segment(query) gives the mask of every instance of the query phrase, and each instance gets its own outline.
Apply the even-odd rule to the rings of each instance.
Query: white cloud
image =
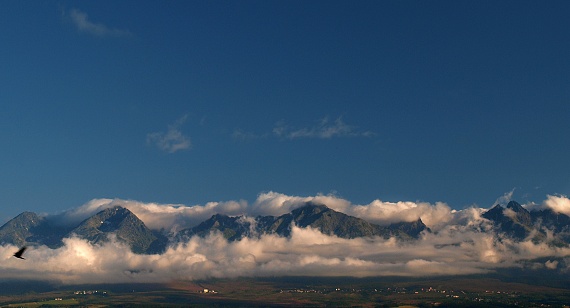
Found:
[[[120,206],[128,209],[144,222],[150,228],[156,230],[163,229],[174,232],[194,226],[216,214],[221,213],[234,216],[241,215],[246,213],[247,202],[243,201],[209,202],[204,205],[189,206],[174,204],[143,203],[137,201],[117,199],[94,199],[79,207],[51,217],[60,224],[75,225],[102,210],[116,206]]]
[[[174,124],[168,126],[168,130],[165,132],[155,132],[147,134],[147,144],[151,144],[156,146],[160,149],[169,153],[173,153],[182,150],[188,150],[191,146],[191,142],[189,137],[185,136],[180,129],[186,120],[187,118],[187,114],[181,118],[177,120]]]
[[[367,204],[354,204],[347,200],[333,195],[293,196],[270,191],[259,194],[254,202],[250,204],[246,200],[218,202],[211,202],[201,205],[193,205],[146,203],[131,200],[111,199],[94,199],[81,206],[53,216],[60,221],[66,221],[70,224],[75,224],[104,209],[118,205],[127,208],[140,218],[152,229],[178,230],[196,225],[216,214],[224,214],[232,216],[244,215],[249,217],[264,216],[279,216],[290,212],[308,202],[323,204],[334,210],[363,219],[375,224],[384,225],[405,221],[410,222],[420,219],[434,232],[452,226],[462,226],[471,230],[484,230],[489,222],[480,215],[488,209],[472,207],[461,210],[452,210],[446,203],[438,202],[434,203],[405,201],[391,202],[375,200]],[[525,205],[528,209],[533,210],[551,208],[557,212],[570,215],[570,199],[563,196],[550,196],[540,205]]]
[[[549,260],[545,262],[545,267],[549,269],[553,269],[551,270],[557,269],[559,261],[555,260],[553,261]]]
[[[544,207],[550,208],[552,210],[558,213],[561,213],[570,216],[570,199],[569,199],[565,196],[558,196],[548,195],[548,199],[543,202]]]
[[[558,269],[564,270],[570,267],[570,248],[553,246],[528,240],[517,242],[485,231],[490,228],[489,222],[481,217],[482,209],[473,207],[458,211],[452,210],[444,203],[402,202],[384,202],[377,199],[366,205],[356,205],[347,200],[329,195],[302,197],[269,192],[261,194],[251,205],[244,201],[213,202],[194,206],[148,203],[116,199],[95,199],[78,208],[57,215],[60,220],[79,221],[102,209],[118,205],[128,208],[152,228],[172,230],[193,226],[214,214],[247,215],[242,219],[251,221],[254,215],[279,215],[289,212],[309,201],[325,204],[333,209],[371,221],[384,224],[403,220],[410,221],[420,218],[436,231],[424,234],[417,241],[401,242],[393,238],[364,238],[346,239],[324,234],[315,229],[293,227],[290,238],[264,234],[258,238],[245,238],[239,241],[228,242],[218,233],[203,238],[193,237],[185,244],[169,247],[162,255],[139,255],[132,253],[128,247],[113,241],[101,246],[92,244],[77,238],[64,239],[64,246],[57,249],[50,249],[44,246],[28,248],[25,262],[11,256],[19,248],[11,245],[0,246],[0,279],[8,278],[31,279],[40,277],[65,283],[132,282],[165,282],[182,279],[187,280],[209,278],[278,276],[282,275],[347,276],[423,276],[477,274],[491,272],[501,268],[520,267]],[[544,205],[565,210],[570,203],[566,197],[548,197]],[[536,262],[539,257],[549,261]]]
[[[538,211],[546,209],[549,209],[557,213],[566,214],[564,215],[570,216],[570,200],[567,196],[561,195],[547,195],[547,199],[542,202],[541,204],[537,204],[533,203],[525,205],[525,208],[530,211]]]
[[[421,219],[427,225],[431,227],[436,227],[446,223],[452,219],[452,213],[450,207],[443,203],[437,203],[433,205],[425,202],[384,202],[380,200],[376,200],[367,205],[353,206],[347,209],[347,214],[369,220],[378,224],[383,225],[404,221],[409,222]]]
[[[348,137],[371,136],[375,133],[368,131],[363,132],[358,130],[354,127],[346,124],[340,117],[333,121],[331,121],[326,117],[321,119],[317,125],[307,128],[292,129],[282,121],[278,122],[273,129],[273,132],[276,136],[289,139],[309,138],[328,139],[336,137]]]
[[[290,212],[308,202],[323,204],[334,210],[369,221],[376,224],[385,225],[404,221],[411,222],[420,219],[429,227],[436,230],[450,222],[459,223],[480,219],[479,214],[474,208],[473,213],[468,210],[460,211],[452,211],[448,205],[440,202],[433,204],[422,202],[384,202],[380,200],[375,200],[365,205],[356,205],[347,200],[331,195],[320,195],[306,197],[296,196],[291,196],[275,192],[266,192],[258,195],[257,199],[251,204],[245,201],[208,202],[204,205],[190,206],[171,204],[144,203],[132,200],[110,199],[94,199],[79,207],[53,217],[61,221],[66,221],[70,224],[75,224],[104,209],[119,205],[130,210],[153,229],[179,230],[183,228],[192,227],[216,214],[224,214],[232,216],[244,215],[252,217],[261,216],[279,216]]]
[[[0,247],[0,278],[42,278],[48,280],[56,280],[66,284],[116,282],[162,282],[211,278],[256,277],[288,275],[341,276],[418,276],[451,275],[486,273],[499,268],[518,266],[521,260],[543,255],[558,257],[570,255],[568,248],[555,248],[528,242],[514,243],[507,240],[497,241],[489,234],[470,232],[457,233],[444,231],[437,235],[431,234],[414,243],[399,243],[393,239],[370,238],[344,239],[323,234],[310,228],[303,229],[294,227],[290,239],[272,235],[264,235],[257,239],[245,238],[240,241],[228,242],[219,234],[213,234],[205,238],[193,237],[187,244],[171,247],[162,255],[136,255],[126,247],[113,241],[101,246],[92,245],[83,240],[75,238],[65,239],[65,246],[54,250],[46,247],[31,247],[26,253],[26,261],[15,259],[10,255],[18,248],[10,245]],[[556,264],[551,262],[544,265],[551,268]],[[28,266],[30,261],[34,263],[33,267]]]
[[[439,202],[433,205],[425,202],[384,202],[380,200],[375,200],[367,205],[355,205],[344,199],[329,195],[319,195],[312,197],[301,197],[289,196],[273,192],[267,192],[259,195],[255,203],[252,205],[253,210],[249,213],[259,215],[271,215],[275,216],[287,213],[309,201],[327,205],[331,209],[353,216],[364,219],[370,222],[382,225],[386,225],[403,221],[410,222],[420,219],[430,227],[436,227],[451,220],[453,215],[450,207],[444,203]]]
[[[77,9],[72,9],[70,12],[70,16],[72,21],[79,31],[91,34],[96,36],[103,37],[122,37],[131,35],[130,31],[112,28],[100,23],[95,23],[89,20],[87,14]]]

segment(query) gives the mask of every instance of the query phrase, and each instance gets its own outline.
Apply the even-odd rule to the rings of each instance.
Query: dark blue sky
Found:
[[[25,210],[52,213],[80,205],[94,198],[119,198],[162,203],[203,204],[209,201],[252,200],[264,190],[303,196],[333,193],[360,205],[374,200],[444,202],[457,209],[474,204],[487,207],[506,192],[515,189],[514,198],[521,202],[541,202],[547,194],[569,194],[570,108],[570,1],[226,1],[79,1],[39,2],[3,1],[0,13],[0,100],[4,109],[0,114],[0,187],[1,221],[6,220]]]

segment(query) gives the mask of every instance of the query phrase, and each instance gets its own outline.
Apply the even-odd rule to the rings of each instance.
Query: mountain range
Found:
[[[564,214],[555,212],[550,209],[545,209],[537,211],[528,211],[515,201],[510,201],[504,209],[501,205],[497,205],[486,212],[482,216],[492,222],[495,232],[502,234],[516,241],[521,241],[530,237],[535,242],[549,241],[549,243],[558,246],[568,246],[570,243],[570,217]]]
[[[335,211],[323,205],[309,202],[303,206],[281,216],[259,216],[255,218],[249,218],[242,216],[231,216],[216,214],[196,226],[174,233],[166,234],[162,231],[149,229],[142,220],[126,208],[117,206],[103,210],[72,227],[63,227],[53,222],[49,219],[32,212],[24,212],[0,227],[0,245],[11,244],[18,246],[31,245],[45,245],[51,248],[57,248],[63,246],[63,239],[74,236],[87,240],[93,244],[99,244],[108,241],[113,237],[129,246],[134,253],[153,254],[163,252],[168,246],[187,241],[194,236],[204,237],[212,232],[219,232],[231,242],[246,237],[259,236],[265,234],[275,234],[286,237],[290,236],[292,225],[304,228],[310,227],[317,229],[326,234],[335,235],[342,238],[348,238],[380,236],[386,238],[395,236],[403,240],[410,240],[418,238],[421,232],[430,229],[420,220],[413,222],[403,222],[387,226],[381,226],[370,223],[364,220]]]
[[[79,225],[72,227],[62,226],[45,217],[40,216],[32,212],[24,212],[9,221],[0,228],[0,245],[11,244],[18,246],[35,245],[45,245],[53,249],[63,246],[63,239],[74,236],[87,240],[93,244],[103,243],[110,240],[111,236],[126,244],[136,253],[161,253],[168,243],[168,239],[157,231],[150,230],[139,218],[126,208],[116,206],[103,210],[83,221]]]
[[[370,223],[362,219],[347,215],[333,210],[324,205],[309,202],[305,205],[281,216],[258,216],[252,221],[240,216],[232,217],[218,214],[214,215],[209,219],[192,228],[183,230],[177,234],[178,240],[184,241],[195,235],[204,236],[213,231],[219,231],[229,240],[238,240],[243,237],[258,236],[262,234],[276,234],[286,237],[290,236],[292,224],[302,228],[310,227],[318,230],[325,234],[335,235],[342,238],[370,237],[377,236],[388,238],[395,236],[402,240],[417,239],[422,231],[430,229],[420,220],[413,222],[402,222],[385,227]]]
[[[376,237],[389,238],[394,237],[401,241],[414,241],[421,237],[422,232],[432,232],[421,220],[395,223],[387,226],[382,226],[330,209],[326,205],[309,202],[285,215],[277,216],[266,216],[250,217],[216,214],[196,226],[173,233],[149,229],[142,220],[126,208],[117,206],[103,210],[74,226],[62,226],[45,217],[32,212],[24,212],[9,221],[0,228],[0,245],[11,244],[18,246],[33,245],[45,245],[54,249],[63,246],[63,238],[76,237],[87,240],[93,244],[102,244],[114,238],[130,247],[133,252],[141,254],[160,254],[170,245],[186,242],[194,236],[204,237],[213,232],[219,232],[229,241],[235,241],[247,237],[258,237],[265,234],[273,234],[284,237],[290,237],[293,226],[316,229],[325,234],[334,235],[341,238]],[[546,241],[550,244],[558,246],[568,246],[570,242],[570,217],[548,209],[530,212],[516,202],[510,201],[505,208],[499,204],[481,215],[492,225],[491,231],[519,242],[530,237],[533,241]]]

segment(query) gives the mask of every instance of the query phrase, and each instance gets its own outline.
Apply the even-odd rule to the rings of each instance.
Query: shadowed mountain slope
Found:
[[[49,220],[32,212],[24,212],[9,221],[0,228],[0,245],[11,244],[16,246],[35,245],[45,245],[51,248],[56,248],[62,245],[61,238],[69,231],[63,227],[62,227],[51,224]]]
[[[104,210],[85,220],[70,232],[70,236],[77,236],[87,240],[94,244],[96,244],[108,241],[110,234],[114,234],[117,240],[127,244],[136,253],[159,253],[163,251],[164,247],[161,250],[159,242],[164,242],[165,247],[166,240],[158,236],[149,229],[146,226],[139,218],[126,208],[115,206],[115,207]]]
[[[235,217],[217,214],[195,226],[167,236],[149,229],[137,216],[127,209],[119,206],[103,210],[72,227],[65,228],[53,223],[47,218],[31,212],[24,212],[0,227],[0,245],[11,244],[16,246],[45,245],[51,248],[62,247],[64,238],[74,236],[88,241],[93,244],[101,244],[114,239],[128,245],[134,253],[155,254],[164,252],[168,244],[174,245],[187,241],[194,236],[204,237],[213,232],[220,232],[227,240],[234,241],[247,237],[258,237],[264,234],[273,234],[289,238],[293,226],[316,229],[325,234],[337,236],[341,238],[376,237],[388,238],[394,237],[403,242],[420,238],[423,232],[432,232],[421,220],[395,223],[388,226],[381,226],[331,209],[324,205],[308,202],[302,206],[281,216]],[[516,202],[511,201],[505,207],[498,205],[482,214],[494,227],[489,231],[479,232],[492,232],[499,236],[505,236],[516,241],[529,240],[536,242],[547,242],[551,245],[568,247],[570,242],[570,217],[547,208],[537,211],[529,211]]]
[[[570,242],[570,217],[564,214],[555,212],[550,209],[545,209],[537,211],[528,211],[517,202],[511,201],[504,207],[498,205],[481,215],[492,222],[496,232],[503,234],[514,240],[519,241],[525,240],[529,238],[535,242],[545,241],[549,238],[550,243],[559,246],[567,246]],[[546,234],[551,232],[551,237]]]
[[[413,222],[402,222],[385,227],[373,224],[361,219],[335,211],[323,205],[309,202],[305,205],[296,209],[289,213],[277,217],[271,216],[258,216],[254,220],[217,214],[195,227],[183,230],[178,235],[178,239],[183,240],[195,235],[203,236],[216,231],[220,232],[229,240],[237,240],[249,236],[258,236],[262,234],[275,234],[286,237],[290,236],[292,225],[302,228],[314,228],[325,234],[337,236],[343,238],[371,237],[376,236],[387,238],[395,236],[402,240],[407,240],[419,237],[420,233],[425,230],[429,230],[421,220]]]

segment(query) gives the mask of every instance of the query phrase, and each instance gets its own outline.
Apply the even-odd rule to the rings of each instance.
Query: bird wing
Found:
[[[24,247],[23,247],[14,254],[15,257],[23,259],[22,256],[24,252],[27,248],[25,245]]]

